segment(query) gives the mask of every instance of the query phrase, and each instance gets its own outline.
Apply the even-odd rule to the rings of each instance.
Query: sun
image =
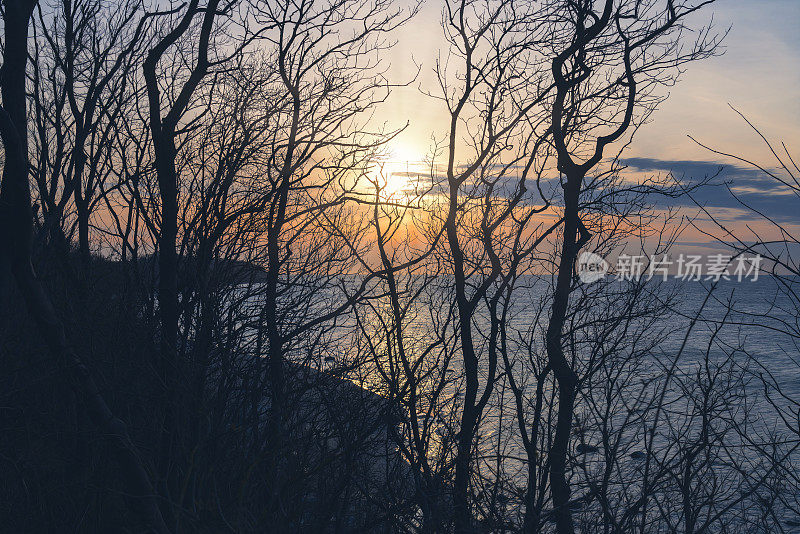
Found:
[[[407,196],[414,188],[416,176],[420,174],[424,158],[405,144],[395,143],[389,146],[385,154],[378,159],[373,172],[375,182],[381,189],[381,196],[387,199],[395,199],[402,196]]]

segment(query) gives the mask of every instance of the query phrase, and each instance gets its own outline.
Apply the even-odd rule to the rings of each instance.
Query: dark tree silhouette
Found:
[[[2,183],[0,193],[0,217],[4,226],[2,249],[3,263],[9,266],[19,289],[57,366],[68,369],[70,383],[92,421],[104,435],[120,466],[120,473],[148,528],[155,532],[168,532],[158,508],[154,491],[137,449],[128,435],[126,425],[112,413],[96,385],[86,365],[70,347],[66,339],[64,328],[33,269],[31,254],[33,219],[28,178],[27,123],[25,85],[28,28],[36,2],[5,2],[3,14],[5,32],[2,67],[0,71],[0,88],[3,104],[0,114],[0,128],[5,154]]]

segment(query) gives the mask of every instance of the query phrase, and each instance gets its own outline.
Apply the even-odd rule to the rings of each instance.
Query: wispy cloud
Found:
[[[748,207],[781,221],[800,223],[800,212],[797,208],[798,199],[790,189],[757,169],[709,161],[683,160],[670,160],[636,157],[623,160],[630,170],[639,173],[663,173],[670,172],[678,180],[688,185],[692,185],[708,180],[708,184],[701,187],[692,193],[692,198],[664,199],[657,201],[667,206],[685,206],[692,205],[696,202],[713,212],[713,209],[738,209],[738,220],[750,220],[757,217]]]

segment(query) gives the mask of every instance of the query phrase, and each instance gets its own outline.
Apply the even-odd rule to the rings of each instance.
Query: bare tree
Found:
[[[775,337],[776,343],[792,368],[798,363],[793,353],[798,344],[797,316],[800,302],[795,279],[798,273],[797,248],[798,236],[790,221],[755,204],[737,191],[735,180],[725,184],[728,192],[742,210],[751,215],[760,228],[754,224],[748,224],[745,229],[736,228],[717,214],[714,210],[692,196],[692,200],[706,217],[709,224],[695,224],[695,228],[715,241],[729,248],[731,262],[742,260],[751,255],[758,255],[761,261],[755,266],[775,284],[762,296],[760,309],[754,310],[737,303],[731,303],[731,321],[741,327],[763,329]],[[800,190],[798,183],[800,173],[790,148],[786,143],[771,141],[766,133],[738,109],[730,106],[763,143],[771,156],[770,162],[761,161],[746,154],[739,154],[717,148],[706,142],[691,138],[699,146],[718,156],[757,172],[760,178],[772,183],[790,198],[796,198]],[[752,360],[755,368],[753,372],[762,384],[763,390],[776,419],[791,438],[779,434],[775,441],[796,446],[800,437],[800,400],[795,389],[758,350],[747,349],[747,354]],[[776,493],[771,511],[779,507],[788,511],[794,523],[800,515],[800,508],[792,490]],[[795,487],[799,479],[789,455],[776,465],[789,487]]]
[[[559,172],[564,176],[564,223],[559,264],[546,342],[549,364],[558,383],[558,421],[550,453],[550,480],[558,530],[562,534],[575,531],[568,506],[570,493],[565,471],[578,377],[563,352],[562,337],[573,280],[574,266],[579,250],[592,238],[579,213],[579,200],[584,180],[588,173],[601,162],[607,147],[624,136],[629,129],[648,116],[660,99],[656,89],[672,82],[679,72],[681,65],[714,54],[718,40],[708,29],[701,31],[693,46],[686,50],[681,47],[681,33],[685,19],[712,2],[684,3],[667,2],[619,3],[608,0],[597,13],[592,2],[558,2],[547,5],[554,15],[552,33],[563,37],[552,52],[551,68],[555,87],[554,99],[550,105],[550,132]]]
[[[0,115],[0,127],[5,153],[0,205],[5,228],[2,251],[4,264],[9,265],[19,288],[57,365],[65,365],[70,375],[70,381],[76,394],[81,400],[94,424],[107,436],[109,445],[121,468],[121,475],[134,498],[143,520],[151,531],[167,532],[157,505],[153,489],[136,447],[131,441],[124,423],[112,413],[98,389],[87,367],[68,344],[63,326],[34,272],[31,255],[33,220],[28,179],[27,122],[25,90],[25,78],[27,59],[27,38],[30,19],[36,6],[35,2],[8,2],[3,5],[4,33],[5,33],[1,82],[3,105]]]
[[[176,24],[155,41],[142,66],[146,86],[149,112],[148,118],[160,204],[158,235],[158,301],[161,331],[161,366],[165,404],[165,423],[160,447],[159,472],[166,484],[167,500],[176,499],[179,493],[178,479],[181,468],[177,452],[179,435],[180,405],[178,398],[185,366],[177,346],[179,333],[178,266],[177,246],[179,211],[179,192],[182,178],[176,167],[177,148],[176,138],[182,129],[191,128],[193,107],[197,105],[196,92],[212,68],[220,68],[239,53],[253,37],[245,31],[242,42],[226,43],[231,45],[231,50],[225,50],[224,30],[236,30],[232,18],[236,13],[237,3],[210,0],[205,6],[194,0],[173,12],[177,18]],[[159,72],[158,67],[164,56],[170,50],[178,57],[189,56],[187,70],[184,75],[179,67]],[[193,24],[196,17],[201,21],[196,34]],[[165,88],[163,82],[170,79],[182,80],[176,84],[170,82]],[[197,47],[190,46],[188,39],[197,38]],[[188,115],[188,124],[184,122]]]
[[[544,205],[537,208],[530,206],[529,182],[537,183],[539,168],[535,164],[542,131],[536,128],[542,123],[533,115],[550,90],[538,69],[539,60],[520,36],[524,35],[534,42],[542,36],[536,32],[538,14],[532,5],[521,9],[511,3],[446,2],[441,23],[458,71],[448,70],[450,57],[437,62],[437,73],[441,90],[440,98],[449,111],[450,119],[446,142],[444,228],[448,246],[448,270],[453,276],[452,296],[457,315],[455,324],[464,379],[464,394],[460,401],[460,421],[456,435],[455,476],[453,482],[453,518],[456,532],[468,532],[474,527],[469,497],[476,429],[497,380],[499,338],[496,319],[497,302],[521,261],[542,239],[526,240],[536,230],[531,228],[533,215],[549,208],[544,198],[539,199]],[[487,306],[491,319],[491,333],[483,355],[477,352],[476,321],[481,303]],[[487,365],[488,372],[481,392],[479,379],[481,365]],[[509,184],[505,175],[517,168],[521,169]],[[503,245],[504,238],[516,244],[513,252]],[[539,230],[545,237],[552,228]]]
[[[620,163],[622,153],[687,63],[715,54],[720,38],[706,25],[688,42],[688,23],[712,0],[576,1],[444,0],[441,26],[447,45],[434,66],[438,89],[425,93],[447,110],[446,135],[433,143],[429,161],[393,175],[384,153],[400,129],[376,125],[374,115],[391,91],[384,60],[393,32],[417,12],[386,0],[280,1],[193,0],[155,12],[134,1],[117,8],[100,0],[58,1],[52,8],[8,1],[4,6],[1,132],[5,150],[0,217],[4,224],[0,260],[8,264],[56,363],[69,371],[73,388],[119,461],[121,479],[147,529],[173,531],[313,531],[532,532],[771,531],[798,502],[787,495],[796,489],[797,402],[731,329],[752,325],[717,293],[684,295],[671,284],[641,279],[585,283],[574,270],[584,247],[606,257],[632,247],[667,255],[685,223],[653,211],[653,195],[674,197],[697,190],[668,176],[631,180]],[[45,249],[64,252],[76,241],[89,283],[100,281],[91,271],[113,272],[109,299],[132,324],[111,325],[138,347],[92,360],[98,371],[89,372],[31,267],[35,229]],[[92,375],[107,381],[114,410],[127,415],[134,433],[160,442],[153,449],[159,499],[124,424],[109,409]],[[791,231],[777,222],[782,242],[733,240],[736,253],[760,251],[793,274]],[[772,175],[794,192],[796,169],[787,152]],[[83,312],[65,315],[83,331],[106,332]],[[792,319],[772,317],[771,328],[798,339]],[[796,302],[792,280],[774,271],[791,302]],[[777,414],[792,439],[764,423]],[[756,389],[764,389],[771,415],[764,415]],[[27,43],[27,27],[33,16],[34,39]],[[31,184],[41,211],[31,210]],[[85,290],[85,303],[103,298]],[[681,301],[700,309],[682,313]]]
[[[34,61],[32,65],[32,112],[36,135],[33,174],[37,188],[45,236],[55,236],[63,247],[73,234],[71,228],[65,228],[68,207],[74,207],[77,228],[78,246],[84,270],[88,267],[90,253],[89,234],[90,216],[100,202],[97,197],[110,173],[110,155],[108,149],[115,123],[120,118],[128,91],[128,80],[135,64],[149,16],[143,12],[138,2],[130,2],[113,11],[99,1],[73,3],[67,0],[51,10],[38,7],[34,26]]]

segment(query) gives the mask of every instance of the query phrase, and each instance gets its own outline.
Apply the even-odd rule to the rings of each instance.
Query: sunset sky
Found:
[[[800,19],[800,3],[795,0],[719,0],[710,8],[719,31],[731,28],[724,44],[724,55],[689,65],[678,85],[671,90],[670,97],[655,115],[653,122],[642,129],[630,151],[631,156],[656,158],[666,160],[709,160],[708,154],[686,138],[686,134],[715,143],[730,150],[747,150],[764,155],[739,117],[727,107],[732,104],[773,137],[795,146],[800,139],[800,34],[797,30]],[[407,119],[411,125],[399,141],[408,149],[424,153],[428,147],[430,134],[446,131],[446,115],[439,102],[420,94],[419,87],[436,91],[433,71],[436,52],[445,46],[439,24],[441,7],[439,2],[427,1],[414,19],[396,35],[397,45],[391,51],[390,79],[395,82],[411,79],[416,71],[415,63],[422,66],[418,82],[406,88],[395,89],[385,108],[387,121],[403,124]]]
[[[800,18],[800,3],[795,0],[718,0],[705,15],[712,15],[717,30],[723,32],[730,27],[723,55],[689,65],[677,86],[671,88],[669,98],[638,133],[625,157],[633,172],[672,172],[678,176],[699,178],[717,171],[721,162],[726,164],[722,178],[734,181],[746,199],[789,223],[800,223],[800,214],[794,197],[782,195],[774,182],[763,178],[758,172],[736,166],[695,144],[688,136],[722,151],[741,155],[768,167],[775,165],[766,146],[728,104],[742,112],[773,142],[785,142],[792,154],[800,154],[800,34],[797,29]],[[395,89],[382,110],[388,126],[398,127],[409,120],[409,126],[391,147],[399,159],[421,159],[429,149],[432,134],[441,139],[447,128],[448,118],[442,103],[421,94],[419,88],[436,91],[435,78],[432,72],[437,51],[445,46],[439,27],[441,3],[428,1],[412,21],[396,35],[398,42],[391,52],[389,76],[394,83],[411,79],[416,71],[415,63],[422,67],[417,81],[409,87]],[[739,226],[748,221],[748,216],[735,210],[735,201],[718,188],[697,196],[701,201]],[[686,235],[684,241],[690,242],[707,240],[699,236]]]

